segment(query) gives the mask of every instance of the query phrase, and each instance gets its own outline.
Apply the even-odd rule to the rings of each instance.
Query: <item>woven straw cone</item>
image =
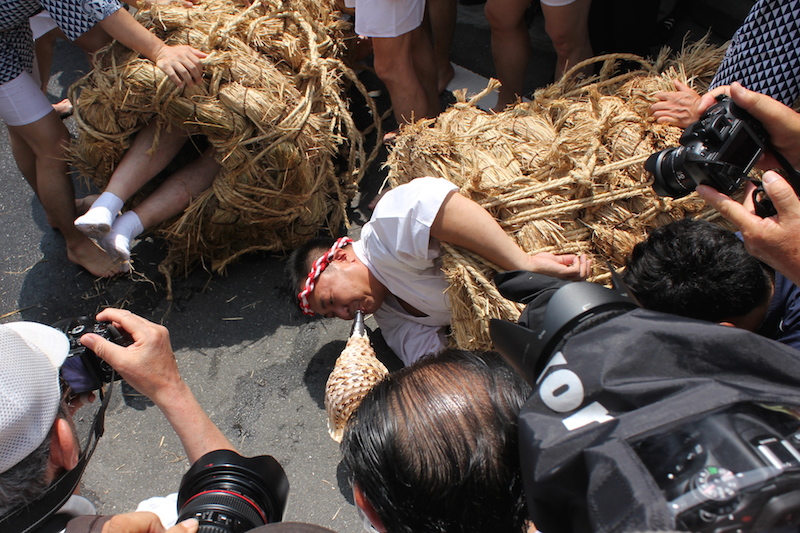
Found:
[[[651,153],[678,144],[682,129],[654,122],[647,112],[657,90],[673,90],[672,80],[676,78],[705,90],[725,51],[700,42],[671,60],[666,52],[652,62],[630,55],[605,56],[588,61],[604,62],[598,77],[582,82],[570,81],[569,72],[562,81],[536,92],[531,103],[520,104],[494,115],[474,107],[476,101],[495,87],[496,81],[467,103],[464,93],[457,94],[458,103],[434,120],[421,121],[403,128],[388,161],[390,183],[395,186],[420,176],[443,176],[460,187],[460,192],[486,208],[523,249],[529,252],[586,253],[594,258],[591,281],[609,282],[605,260],[620,268],[633,246],[644,238],[650,229],[685,216],[722,220],[694,194],[681,199],[661,198],[654,193],[642,164]],[[522,306],[502,298],[491,281],[497,268],[474,254],[444,244],[443,270],[449,282],[449,296],[453,317],[451,342],[461,349],[493,349],[487,329],[490,317],[516,321]],[[639,61],[642,69],[614,76],[614,64],[619,59]]]
[[[326,382],[324,402],[328,418],[328,431],[332,439],[341,443],[344,429],[350,417],[367,393],[388,374],[388,370],[377,358],[367,336],[353,336],[348,341],[344,349],[336,361],[333,369]]]
[[[331,0],[255,0],[249,7],[240,0],[208,0],[188,9],[173,5],[154,5],[136,14],[140,22],[169,44],[189,44],[207,53],[202,83],[183,89],[176,87],[153,63],[116,43],[97,54],[93,71],[70,88],[80,132],[72,147],[72,161],[77,170],[103,189],[138,129],[154,120],[169,128],[176,127],[207,136],[223,168],[210,189],[193,201],[186,212],[160,229],[168,244],[168,255],[159,269],[169,277],[174,273],[200,262],[219,272],[242,254],[255,250],[284,251],[297,247],[326,227],[334,235],[345,221],[345,209],[376,150],[365,155],[362,133],[357,130],[342,94],[345,83],[353,83],[366,95],[355,75],[339,58],[349,25],[339,20]],[[156,187],[153,182],[130,201],[131,208]]]

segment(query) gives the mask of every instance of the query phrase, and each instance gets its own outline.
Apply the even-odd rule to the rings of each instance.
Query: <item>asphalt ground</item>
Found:
[[[345,321],[308,319],[292,303],[283,282],[284,256],[254,253],[228,268],[226,275],[209,274],[201,265],[173,282],[174,298],[167,301],[164,279],[156,268],[164,255],[161,241],[148,233],[135,248],[136,276],[99,281],[67,260],[61,235],[47,226],[43,210],[15,166],[4,127],[0,132],[0,232],[4,248],[0,258],[0,321],[27,320],[49,323],[80,315],[92,315],[106,306],[123,307],[168,327],[181,372],[209,415],[244,455],[272,454],[283,464],[292,488],[286,520],[306,521],[346,532],[356,533],[362,529],[355,511],[347,472],[340,464],[338,445],[327,436],[323,397],[325,380],[348,335],[350,324]],[[95,502],[100,513],[109,514],[132,511],[140,500],[177,491],[181,475],[190,467],[179,441],[162,415],[150,402],[123,384],[115,385],[106,419],[106,431],[83,478],[82,493]],[[493,76],[488,27],[482,5],[460,6],[452,57],[453,61],[482,76]],[[679,22],[671,42],[677,47],[687,30],[697,39],[713,20],[729,19],[714,38],[722,40],[729,36],[749,6],[731,14],[730,4],[708,0],[695,6],[697,16]],[[540,16],[534,13],[531,28],[533,51],[527,83],[529,92],[551,81],[555,57]],[[67,87],[88,69],[80,50],[66,43],[58,42],[49,92],[54,103],[66,95]],[[383,181],[385,150],[362,184],[362,194],[352,205],[353,235],[370,214],[364,207]],[[399,363],[375,335],[374,342],[388,367],[397,368]],[[85,185],[77,182],[79,194],[89,192]],[[72,118],[65,120],[74,133],[75,124]],[[385,91],[380,105],[387,106]]]

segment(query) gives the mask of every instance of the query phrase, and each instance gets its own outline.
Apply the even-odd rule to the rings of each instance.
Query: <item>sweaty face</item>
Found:
[[[314,289],[308,298],[311,309],[316,313],[325,317],[337,317],[347,320],[351,320],[355,317],[355,313],[359,308],[368,314],[375,312],[381,305],[385,296],[385,290],[370,274],[368,269],[359,262],[334,261],[320,274]]]

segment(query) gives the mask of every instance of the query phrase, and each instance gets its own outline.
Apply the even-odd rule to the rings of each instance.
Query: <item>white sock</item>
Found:
[[[89,211],[74,221],[74,226],[89,237],[97,239],[104,237],[108,234],[115,219],[120,210],[123,206],[124,202],[112,193],[104,192],[95,201]]]
[[[119,260],[126,262],[130,261],[130,241],[143,232],[144,229],[138,215],[133,211],[128,211],[118,217],[114,222],[110,232],[100,240],[100,244],[106,252],[112,259]]]

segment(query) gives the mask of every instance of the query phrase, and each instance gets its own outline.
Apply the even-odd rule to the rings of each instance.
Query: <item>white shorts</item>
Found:
[[[422,22],[425,10],[425,0],[345,0],[346,7],[355,8],[355,30],[357,34],[369,37],[388,38],[397,37],[418,28]]]
[[[0,119],[4,120],[8,126],[23,126],[37,121],[53,111],[52,105],[42,91],[39,84],[30,73],[24,72],[7,83],[0,85]]]
[[[58,26],[47,11],[41,11],[29,19],[30,24],[34,41]]]
[[[575,2],[577,0],[540,0],[540,3],[548,6],[555,7],[560,7],[568,5]]]

